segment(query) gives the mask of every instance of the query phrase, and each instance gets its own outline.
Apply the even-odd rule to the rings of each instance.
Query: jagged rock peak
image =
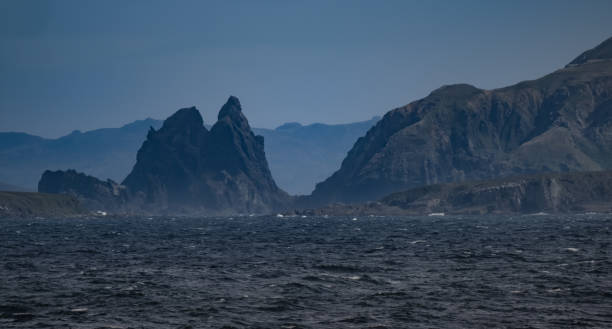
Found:
[[[594,48],[586,51],[580,55],[567,65],[566,67],[569,67],[578,65],[593,61],[606,60],[612,59],[612,36]]]
[[[203,119],[200,113],[194,106],[187,108],[183,108],[179,110],[165,120],[161,129],[165,130],[184,129],[190,127],[194,127],[198,128],[203,127]]]
[[[195,108],[181,109],[165,121],[163,126],[159,131],[150,133],[148,138],[138,151],[136,164],[123,183],[133,196],[130,202],[136,207],[150,211],[217,214],[222,213],[263,213],[286,206],[290,200],[289,196],[277,187],[271,175],[265,156],[262,137],[255,136],[250,129],[247,119],[243,116],[239,100],[232,96],[220,110],[219,119],[209,131],[204,127],[199,113]]]
[[[218,120],[222,120],[228,116],[232,121],[244,118],[242,114],[242,110],[240,102],[238,98],[234,96],[230,96],[219,112],[218,115]]]

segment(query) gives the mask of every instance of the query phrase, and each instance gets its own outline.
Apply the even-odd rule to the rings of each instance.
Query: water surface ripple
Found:
[[[539,328],[612,327],[612,215],[568,215],[559,216],[424,217],[296,218],[257,217],[213,218],[137,218],[0,220],[0,328],[415,328]]]

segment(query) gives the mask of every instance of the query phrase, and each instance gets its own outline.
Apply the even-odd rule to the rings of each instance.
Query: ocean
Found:
[[[283,217],[170,218],[0,219],[0,328],[417,328],[612,328],[612,215],[583,214],[578,215],[390,217]]]

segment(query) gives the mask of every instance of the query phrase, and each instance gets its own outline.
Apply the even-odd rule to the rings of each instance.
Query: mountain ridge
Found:
[[[305,205],[320,205],[327,202],[360,202],[377,199],[393,192],[431,184],[542,172],[600,170],[612,167],[612,136],[608,133],[612,124],[612,61],[588,61],[589,54],[583,64],[567,66],[539,79],[520,82],[511,86],[490,90],[484,90],[465,84],[443,86],[433,91],[426,97],[390,111],[356,143],[343,161],[340,169],[327,179],[318,184],[311,196],[305,199]],[[611,39],[604,42],[606,50]]]
[[[590,61],[605,60],[612,60],[612,36],[595,47],[582,53],[568,64],[565,68],[586,63]]]

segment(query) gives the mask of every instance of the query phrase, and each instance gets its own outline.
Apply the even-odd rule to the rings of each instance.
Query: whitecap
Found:
[[[72,311],[70,312],[83,313],[81,312],[86,312],[89,310],[86,308],[75,308],[70,310]]]

